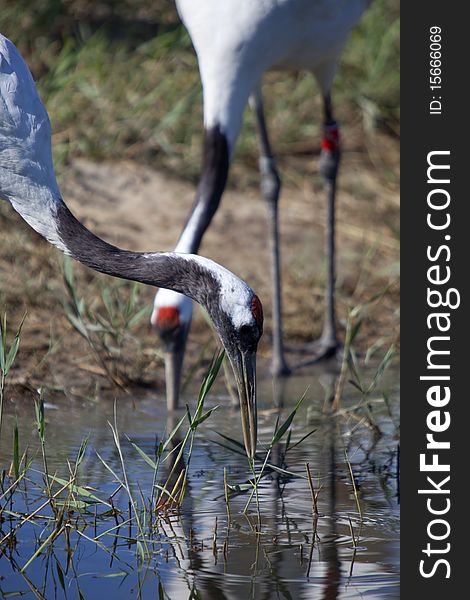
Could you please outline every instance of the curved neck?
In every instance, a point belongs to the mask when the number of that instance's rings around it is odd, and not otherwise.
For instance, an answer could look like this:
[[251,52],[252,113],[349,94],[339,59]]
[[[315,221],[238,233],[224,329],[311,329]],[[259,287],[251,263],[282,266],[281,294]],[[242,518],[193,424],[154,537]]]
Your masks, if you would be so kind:
[[203,261],[196,256],[171,253],[143,253],[124,250],[110,244],[95,235],[76,219],[61,199],[57,203],[56,217],[57,233],[68,253],[75,259],[94,270],[110,275],[172,290],[183,294],[202,304],[206,307],[211,300],[213,301],[220,286],[214,274],[202,264]]

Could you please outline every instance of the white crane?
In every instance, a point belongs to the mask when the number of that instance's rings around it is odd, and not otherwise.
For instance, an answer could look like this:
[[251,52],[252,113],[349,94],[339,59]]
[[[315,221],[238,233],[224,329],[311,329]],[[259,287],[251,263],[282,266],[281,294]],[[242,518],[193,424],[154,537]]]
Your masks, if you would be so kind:
[[93,234],[70,212],[61,197],[54,173],[51,150],[51,128],[47,113],[38,95],[34,82],[27,66],[13,43],[0,34],[0,198],[7,200],[32,228],[65,253],[92,269],[114,276],[141,282],[184,294],[204,306],[211,318],[229,357],[238,385],[244,441],[248,456],[254,457],[257,435],[256,392],[256,352],[263,325],[262,307],[258,298],[246,283],[213,261],[192,254],[164,253],[140,253],[124,250],[111,245]]
[[[180,15],[189,32],[197,54],[203,89],[204,121],[203,167],[192,210],[176,247],[177,252],[197,253],[203,236],[217,209],[226,183],[230,162],[242,121],[242,115],[249,98],[256,117],[260,154],[261,192],[268,204],[273,291],[273,374],[278,375],[289,374],[284,354],[282,331],[281,285],[278,222],[278,202],[281,184],[269,140],[259,83],[265,71],[272,68],[308,69],[314,74],[321,90],[324,106],[324,130],[321,144],[320,171],[325,181],[328,206],[327,217],[327,283],[325,293],[325,318],[321,338],[309,347],[316,359],[332,355],[338,347],[335,319],[335,209],[336,179],[340,156],[338,127],[333,117],[331,97],[331,88],[340,55],[351,29],[359,19],[370,0],[176,0]],[[157,293],[151,318],[163,341],[165,352],[168,408],[177,407],[182,363],[192,312],[191,300],[163,289]]]

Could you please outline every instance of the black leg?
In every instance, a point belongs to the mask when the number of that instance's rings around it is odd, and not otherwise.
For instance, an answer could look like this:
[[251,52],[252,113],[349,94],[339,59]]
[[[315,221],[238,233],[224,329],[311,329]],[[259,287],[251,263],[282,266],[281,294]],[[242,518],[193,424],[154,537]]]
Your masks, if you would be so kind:
[[271,150],[265,118],[261,94],[259,90],[250,96],[250,105],[254,112],[256,119],[260,152],[259,165],[261,177],[260,189],[263,197],[267,202],[269,217],[269,231],[273,293],[273,358],[272,371],[275,376],[287,375],[291,372],[285,361],[282,331],[282,312],[281,289],[280,253],[278,214],[278,204],[281,186],[281,182],[274,158]]
[[321,142],[321,149],[319,165],[319,169],[324,181],[327,203],[326,244],[326,276],[325,299],[325,313],[322,333],[319,339],[300,349],[289,349],[295,352],[309,354],[311,358],[297,367],[317,362],[335,355],[339,346],[336,327],[336,313],[335,292],[336,270],[335,256],[336,252],[335,243],[335,218],[336,184],[340,158],[339,129],[333,117],[330,95],[325,95],[324,100],[324,112],[323,135]]
[[340,158],[339,130],[337,124],[333,118],[331,106],[331,99],[328,94],[324,99],[324,125],[319,168],[324,180],[327,199],[327,217],[326,238],[327,248],[326,257],[327,277],[325,293],[325,317],[322,334],[319,343],[327,355],[336,351],[338,344],[336,328],[336,315],[335,292],[336,271],[335,222],[336,184]]

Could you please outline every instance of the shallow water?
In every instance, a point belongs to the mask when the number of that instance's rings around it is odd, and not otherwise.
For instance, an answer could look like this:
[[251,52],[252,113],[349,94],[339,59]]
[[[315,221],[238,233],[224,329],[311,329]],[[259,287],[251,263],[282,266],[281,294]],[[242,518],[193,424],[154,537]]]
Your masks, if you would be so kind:
[[[261,382],[259,408],[260,449],[269,443],[278,414],[284,419],[309,385],[306,398],[294,421],[291,444],[315,428],[316,432],[287,453],[282,462],[284,442],[274,450],[270,462],[298,475],[292,476],[270,470],[261,482],[259,495],[261,528],[253,501],[246,516],[242,513],[248,498],[248,491],[230,498],[231,526],[227,527],[228,521],[224,496],[223,470],[226,466],[229,485],[246,484],[250,476],[246,458],[214,443],[224,441],[216,432],[240,439],[240,416],[221,387],[206,400],[206,407],[220,406],[198,430],[191,458],[188,487],[181,511],[161,518],[149,544],[150,560],[138,561],[134,542],[135,527],[125,523],[100,539],[100,545],[87,540],[115,527],[115,518],[106,514],[106,506],[97,506],[97,518],[75,515],[82,536],[71,530],[68,556],[65,534],[46,546],[22,574],[18,573],[51,532],[39,519],[19,529],[15,546],[10,546],[0,558],[0,590],[3,597],[22,594],[26,597],[65,598],[116,598],[225,599],[399,598],[399,501],[396,428],[383,403],[372,403],[372,412],[383,434],[378,440],[369,427],[349,416],[334,419],[323,417],[324,387],[332,383],[329,374],[317,371],[312,376],[290,378],[284,390],[273,390],[270,381]],[[119,477],[123,471],[108,422],[113,420],[113,401],[62,401],[46,404],[46,446],[49,472],[68,478],[67,459],[73,460],[83,438],[90,433],[89,445],[79,472],[79,484],[93,486],[96,495],[105,500],[118,488],[116,481],[97,456],[96,450]],[[128,479],[135,495],[149,498],[154,472],[131,446],[125,434],[150,456],[154,456],[155,436],[172,429],[184,411],[167,420],[162,400],[148,395],[141,397],[126,396],[117,398],[117,417]],[[32,406],[8,406],[3,427],[1,468],[5,468],[11,459],[11,435],[14,412],[18,417],[21,449],[37,447]],[[39,503],[38,487],[26,482],[25,493],[17,493],[7,510],[19,513],[32,511]],[[397,373],[391,372],[386,383],[393,413],[398,412]],[[304,473],[308,461],[318,495],[318,517],[313,516],[310,490]],[[113,496],[113,505],[122,511],[121,523],[127,519],[129,508],[128,496],[121,490]],[[346,390],[343,407],[355,405],[360,397],[351,385]],[[362,514],[360,518],[345,453],[353,469]],[[0,531],[2,538],[19,520],[6,515]],[[41,475],[30,471],[29,478],[41,482]],[[32,467],[43,468],[39,453]],[[195,406],[195,394],[188,397],[188,404]],[[162,478],[169,466],[163,462]],[[351,525],[356,539],[356,550],[351,534]],[[6,477],[2,485],[7,488],[10,480]],[[217,531],[214,545],[214,529],[217,516]]]

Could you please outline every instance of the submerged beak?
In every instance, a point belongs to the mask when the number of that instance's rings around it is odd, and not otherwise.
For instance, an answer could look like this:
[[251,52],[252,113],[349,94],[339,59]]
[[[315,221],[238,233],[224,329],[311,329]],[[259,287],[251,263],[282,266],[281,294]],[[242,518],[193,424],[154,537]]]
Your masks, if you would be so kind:
[[239,394],[241,414],[244,442],[247,455],[252,460],[255,455],[257,439],[257,411],[256,388],[256,352],[250,352],[242,353],[239,350],[231,359]]
[[190,320],[185,323],[181,323],[179,310],[171,306],[169,307],[162,307],[153,311],[151,319],[151,323],[157,332],[160,338],[164,353],[166,387],[167,407],[168,411],[172,411],[178,408],[181,380],[181,375],[186,343],[190,325]]
[[178,409],[181,380],[181,376],[184,353],[184,345],[182,348],[178,348],[166,351],[164,355],[165,367],[166,392],[167,404],[167,410],[172,411]]

